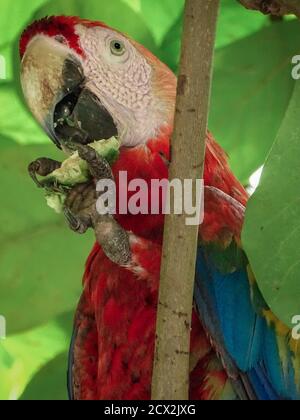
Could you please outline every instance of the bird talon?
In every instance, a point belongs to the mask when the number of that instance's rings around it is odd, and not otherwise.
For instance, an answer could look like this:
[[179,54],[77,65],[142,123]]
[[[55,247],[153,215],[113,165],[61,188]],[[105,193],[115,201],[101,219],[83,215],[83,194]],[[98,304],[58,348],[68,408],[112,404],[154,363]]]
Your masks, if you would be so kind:
[[89,226],[81,220],[76,217],[69,209],[65,207],[64,210],[64,214],[72,231],[73,231],[80,234],[84,234],[87,230]]
[[40,183],[41,187],[45,189],[46,191],[50,193],[65,194],[69,191],[69,187],[59,184],[57,180],[53,179],[54,180],[48,180]]
[[33,162],[29,165],[28,170],[29,174],[32,179],[38,188],[43,188],[43,187],[42,183],[38,180],[37,175],[37,171],[38,167],[37,166],[37,162]]
[[111,168],[107,160],[102,156],[93,148],[91,146],[71,141],[67,141],[63,144],[70,150],[74,152],[78,152],[79,157],[83,160],[88,164],[89,170],[91,175],[98,180],[103,179],[113,179],[113,176]]
[[61,163],[57,161],[47,158],[40,158],[32,162],[28,167],[28,171],[30,176],[38,187],[41,188],[45,188],[45,187],[44,183],[37,178],[37,175],[42,176],[42,177],[47,176],[57,169],[61,168]]

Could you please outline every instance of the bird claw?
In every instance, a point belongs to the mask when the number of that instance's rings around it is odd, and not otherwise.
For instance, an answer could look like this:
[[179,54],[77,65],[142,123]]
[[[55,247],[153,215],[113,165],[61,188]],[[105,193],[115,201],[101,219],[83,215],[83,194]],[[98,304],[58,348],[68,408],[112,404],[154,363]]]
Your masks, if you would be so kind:
[[85,161],[88,165],[89,170],[93,178],[97,180],[106,179],[113,179],[113,176],[111,168],[107,160],[97,153],[95,149],[90,146],[75,142],[71,141],[66,141],[64,144],[68,149],[74,152],[77,151],[80,158]]
[[[40,158],[32,162],[28,167],[28,171],[30,176],[38,187],[41,188],[51,189],[51,186],[44,182],[39,180],[37,177],[37,175],[44,177],[47,176],[57,169],[61,168],[61,163],[57,161],[47,158]],[[55,187],[58,188],[57,184]]]
[[64,215],[68,223],[71,230],[75,232],[80,234],[84,234],[88,229],[90,226],[82,220],[76,217],[71,211],[71,210],[66,207],[64,209]]
[[94,182],[88,182],[83,184],[79,184],[70,191],[65,202],[65,208],[64,213],[70,227],[73,231],[81,234],[86,232],[91,226],[94,230],[96,238],[106,256],[114,263],[121,266],[125,266],[129,264],[131,260],[131,252],[128,234],[117,222],[111,214],[103,215],[98,214],[96,206],[97,196]]
[[[90,227],[94,228],[96,238],[108,258],[117,265],[124,266],[128,265],[131,259],[131,253],[128,234],[117,222],[111,215],[99,215],[96,208],[97,194],[94,181],[89,182],[77,185],[71,189],[59,184],[55,179],[48,179],[45,181],[40,181],[37,176],[47,176],[57,169],[61,167],[61,163],[47,158],[40,158],[30,164],[28,170],[31,177],[39,188],[44,188],[47,192],[67,194],[67,196],[64,207],[64,214],[69,226],[72,231],[81,234],[85,233]],[[70,141],[66,141],[64,146],[72,151],[77,151],[81,159],[86,160],[90,172],[93,178],[97,180],[106,179],[113,179],[113,175],[109,163],[90,146]]]
[[39,166],[38,165],[37,161],[33,162],[28,166],[28,171],[30,176],[38,188],[43,188],[43,187],[42,183],[38,180],[37,175]]
[[92,222],[91,222],[94,212],[96,212],[96,193],[95,186],[93,182],[86,182],[88,183],[79,184],[74,187],[68,192],[64,205],[64,214],[66,218],[70,228],[75,232],[82,234],[86,232],[88,228],[92,226]]
[[49,180],[43,181],[40,183],[42,188],[44,188],[45,191],[50,193],[61,194],[66,194],[70,189],[71,188],[60,184],[59,184],[57,180],[53,179]]

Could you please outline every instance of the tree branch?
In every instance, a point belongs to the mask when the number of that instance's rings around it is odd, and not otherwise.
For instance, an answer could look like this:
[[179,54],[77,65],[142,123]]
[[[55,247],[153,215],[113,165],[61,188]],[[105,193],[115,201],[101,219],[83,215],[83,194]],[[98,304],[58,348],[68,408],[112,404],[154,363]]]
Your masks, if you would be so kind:
[[[188,400],[189,386],[189,364],[190,332],[198,233],[199,226],[186,226],[186,214],[166,216],[165,226],[157,323],[157,335],[152,388],[152,400]],[[172,156],[170,168],[170,179],[190,179],[195,180],[201,178],[203,174],[211,79],[214,44],[219,0],[186,0],[180,72],[178,83],[174,134],[172,140]],[[194,200],[194,204],[196,198],[194,181]]]
[[265,14],[270,14],[274,16],[283,16],[289,14],[294,14],[300,18],[300,0],[237,0],[244,6],[249,9],[257,10]]

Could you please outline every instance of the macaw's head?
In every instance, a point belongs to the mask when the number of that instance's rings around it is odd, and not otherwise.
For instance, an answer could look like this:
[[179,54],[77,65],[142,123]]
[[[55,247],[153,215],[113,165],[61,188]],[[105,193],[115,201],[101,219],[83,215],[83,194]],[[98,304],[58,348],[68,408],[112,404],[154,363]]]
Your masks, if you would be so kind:
[[164,128],[172,126],[173,122],[176,87],[176,78],[171,71],[145,48],[121,33],[99,22],[93,22],[74,17],[57,16],[45,18],[30,25],[24,32],[20,40],[21,70],[21,83],[27,103],[35,117],[58,147],[62,147],[64,141],[71,140],[83,143],[119,136],[122,145],[130,147],[145,143],[148,139],[157,137]]

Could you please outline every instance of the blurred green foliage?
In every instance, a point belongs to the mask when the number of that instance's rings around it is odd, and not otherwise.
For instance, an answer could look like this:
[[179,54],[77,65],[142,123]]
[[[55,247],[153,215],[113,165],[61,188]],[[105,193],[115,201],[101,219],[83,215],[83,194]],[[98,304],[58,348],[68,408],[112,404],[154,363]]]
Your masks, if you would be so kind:
[[300,261],[299,256],[300,226],[299,186],[300,166],[299,160],[300,150],[300,131],[299,118],[300,84],[297,83],[291,100],[277,138],[265,165],[261,183],[248,205],[243,240],[260,288],[266,300],[278,318],[291,328],[294,328],[293,318],[300,313]]
[[[68,14],[105,22],[127,33],[148,47],[176,72],[178,64],[184,0],[47,0],[13,0],[0,0],[0,54],[6,58],[7,79],[0,81],[0,165],[2,205],[1,209],[0,298],[0,314],[6,315],[8,338],[0,342],[0,399],[66,399],[66,356],[72,328],[72,317],[81,289],[81,279],[85,260],[93,242],[92,234],[80,238],[68,231],[63,220],[48,209],[41,194],[28,177],[26,168],[29,162],[42,155],[56,158],[58,154],[25,108],[19,84],[18,40],[21,32],[33,19],[52,14]],[[290,76],[292,55],[297,53],[297,21],[272,22],[265,16],[247,11],[233,0],[222,0],[217,38],[210,129],[228,153],[235,173],[245,182],[254,171],[262,165],[274,139],[291,97],[294,82]]]

